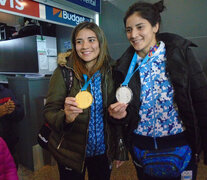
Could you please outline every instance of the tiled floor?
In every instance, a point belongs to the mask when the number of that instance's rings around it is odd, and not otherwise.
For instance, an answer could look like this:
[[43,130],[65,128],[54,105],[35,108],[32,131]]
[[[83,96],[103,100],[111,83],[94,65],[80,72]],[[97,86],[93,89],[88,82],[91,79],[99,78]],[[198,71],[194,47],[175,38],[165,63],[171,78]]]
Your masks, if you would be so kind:
[[[38,170],[34,172],[31,171],[27,169],[20,165],[18,170],[19,180],[57,180],[59,179],[57,167],[56,165],[50,166],[52,165],[47,165]],[[111,179],[112,180],[137,180],[136,175],[136,173],[131,161],[132,160],[129,161],[124,163],[119,169],[113,168]],[[207,180],[207,166],[203,164],[203,160],[201,158],[201,162],[199,164],[197,180]],[[87,180],[87,176],[86,179]]]

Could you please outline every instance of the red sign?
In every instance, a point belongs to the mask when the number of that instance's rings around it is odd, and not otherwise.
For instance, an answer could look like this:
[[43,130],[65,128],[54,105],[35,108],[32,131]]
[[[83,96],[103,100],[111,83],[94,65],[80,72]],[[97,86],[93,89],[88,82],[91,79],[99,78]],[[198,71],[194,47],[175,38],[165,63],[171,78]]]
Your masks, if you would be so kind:
[[14,12],[19,13],[26,15],[32,16],[39,17],[39,3],[35,2],[31,0],[0,0],[0,11],[1,9]]

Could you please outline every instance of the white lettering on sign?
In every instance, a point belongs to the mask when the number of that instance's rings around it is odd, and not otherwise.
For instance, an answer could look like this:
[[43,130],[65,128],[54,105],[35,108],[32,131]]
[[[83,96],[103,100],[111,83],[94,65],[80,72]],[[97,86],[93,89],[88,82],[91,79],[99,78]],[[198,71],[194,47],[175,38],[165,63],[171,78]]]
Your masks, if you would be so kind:
[[0,0],[0,4],[1,6],[5,6],[6,2],[9,2],[10,4],[10,8],[15,8],[19,10],[23,10],[24,8],[24,6],[22,2],[24,1],[22,0]]
[[93,6],[96,6],[96,0],[81,0],[84,2]]
[[6,0],[0,0],[0,5],[4,6],[6,2]]
[[76,24],[78,24],[84,21],[86,19],[83,17],[81,17],[75,14],[68,13],[67,11],[63,11],[63,19],[66,19],[76,22]]

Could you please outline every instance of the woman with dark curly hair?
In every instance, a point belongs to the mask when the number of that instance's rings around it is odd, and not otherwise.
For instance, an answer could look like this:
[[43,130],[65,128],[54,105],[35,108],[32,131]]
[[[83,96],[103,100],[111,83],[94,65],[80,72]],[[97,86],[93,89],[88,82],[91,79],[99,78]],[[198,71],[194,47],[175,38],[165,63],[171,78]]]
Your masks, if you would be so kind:
[[[139,180],[165,179],[196,179],[197,169],[197,163],[201,150],[204,150],[205,160],[207,164],[207,143],[203,141],[207,138],[207,79],[198,61],[192,51],[192,47],[196,46],[192,42],[177,35],[168,33],[159,33],[161,18],[160,14],[165,8],[162,0],[154,4],[143,2],[137,2],[130,6],[125,15],[124,22],[127,37],[131,45],[121,57],[114,71],[114,77],[117,89],[116,93],[117,103],[112,104],[109,108],[109,112],[113,119],[114,123],[124,124],[125,139],[132,156]],[[123,108],[123,104],[128,104],[127,109]]]

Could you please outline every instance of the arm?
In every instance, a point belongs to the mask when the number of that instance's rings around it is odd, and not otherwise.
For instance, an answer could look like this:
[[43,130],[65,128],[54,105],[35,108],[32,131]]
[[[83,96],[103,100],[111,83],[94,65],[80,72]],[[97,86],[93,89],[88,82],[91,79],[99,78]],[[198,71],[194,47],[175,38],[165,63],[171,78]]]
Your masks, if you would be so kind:
[[[117,101],[115,97],[115,93],[109,97],[114,97],[114,99],[110,101],[113,103],[108,106],[109,118],[109,122],[113,128],[114,134],[115,140],[114,138],[115,154],[114,159],[116,168],[120,167],[123,163],[125,161],[129,160],[128,153],[128,151],[126,143],[127,135],[125,132],[125,128],[127,127],[129,119],[127,118],[130,118],[128,113],[129,105],[127,104],[122,103],[118,102]],[[122,80],[121,79],[121,74],[116,74],[116,76],[114,72],[114,77],[115,81],[113,81],[115,86],[115,92],[120,85]]]
[[189,61],[190,79],[190,90],[192,101],[193,107],[195,111],[196,117],[198,120],[198,125],[200,130],[200,134],[202,138],[202,147],[204,151],[204,163],[207,164],[207,144],[205,141],[207,138],[207,132],[206,134],[207,126],[207,80],[206,75],[205,75],[201,66],[197,60],[191,49],[188,49],[187,52],[187,57]]
[[6,115],[7,113],[8,115],[8,108],[5,102],[4,104],[0,105],[0,117],[2,117]]
[[[133,98],[131,102],[129,104],[119,103],[116,99],[114,94],[114,99],[113,104],[110,105],[108,109],[110,117],[110,121],[115,124],[119,124],[126,125],[132,123],[130,122],[133,117],[138,117],[137,114],[137,107],[132,106],[135,104],[137,104],[136,99],[137,98]],[[123,82],[125,77],[124,76],[122,73],[115,71],[113,72],[113,76],[115,87],[115,91],[119,88],[121,83]]]
[[4,96],[8,98],[8,101],[1,105],[0,108],[0,117],[4,116],[6,115],[8,120],[14,121],[16,122],[21,120],[22,118],[23,120],[24,115],[24,111],[22,106],[19,102],[15,97],[15,96],[11,90],[7,88],[4,88],[3,92],[1,93],[5,95]]
[[51,128],[56,130],[57,131],[65,130],[71,127],[75,119],[79,114],[83,112],[83,110],[77,107],[77,104],[74,97],[67,97],[68,89],[67,89],[65,81],[62,75],[61,68],[58,67],[55,71],[51,78],[50,82],[49,87],[46,104],[44,108],[43,114],[46,120],[49,124]]
[[46,121],[47,121],[51,128],[57,131],[61,131],[63,128],[65,120],[64,106],[65,98],[67,95],[67,91],[66,87],[62,74],[60,67],[57,67],[52,76],[50,80],[48,92],[47,96],[46,103],[43,110],[43,116]]

